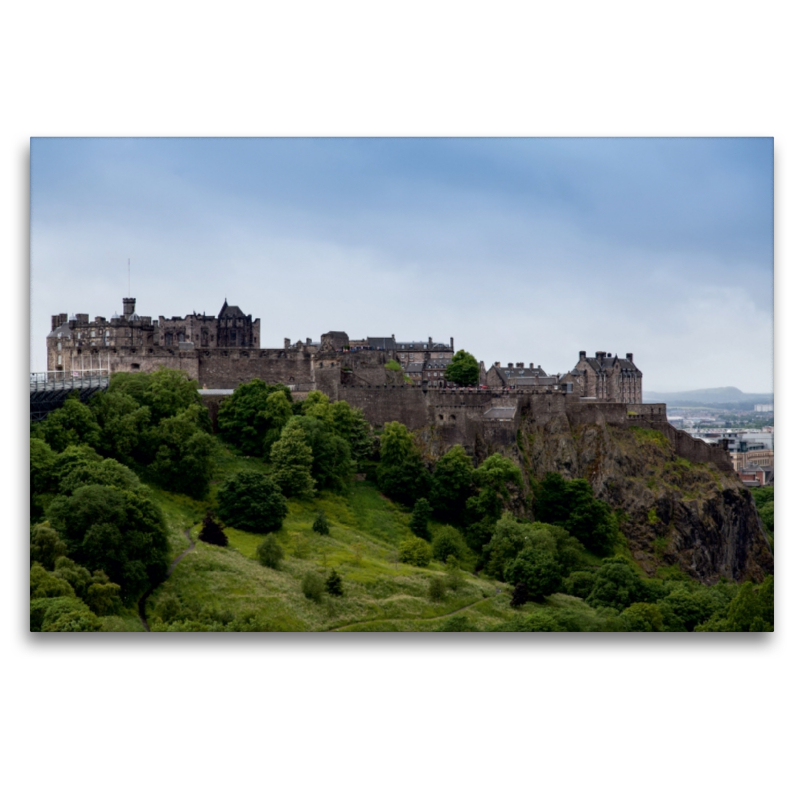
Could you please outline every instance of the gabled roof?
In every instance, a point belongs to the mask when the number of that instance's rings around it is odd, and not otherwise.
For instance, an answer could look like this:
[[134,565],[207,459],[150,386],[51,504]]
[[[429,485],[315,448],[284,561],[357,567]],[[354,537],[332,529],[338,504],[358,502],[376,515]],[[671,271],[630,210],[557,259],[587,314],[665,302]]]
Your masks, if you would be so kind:
[[219,314],[219,319],[228,318],[240,318],[246,316],[238,306],[229,306],[226,299]]
[[395,345],[396,345],[394,337],[367,337],[367,346],[388,349],[395,349]]

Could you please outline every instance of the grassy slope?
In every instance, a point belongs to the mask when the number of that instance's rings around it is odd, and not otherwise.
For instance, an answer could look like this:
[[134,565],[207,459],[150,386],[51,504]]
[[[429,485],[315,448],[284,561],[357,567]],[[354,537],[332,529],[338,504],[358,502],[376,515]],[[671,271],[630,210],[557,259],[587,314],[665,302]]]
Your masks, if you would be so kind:
[[[199,542],[147,601],[147,617],[151,624],[158,622],[169,601],[180,606],[173,616],[223,620],[251,615],[268,620],[267,627],[276,630],[386,630],[423,631],[439,629],[447,616],[461,611],[469,624],[481,630],[513,616],[504,584],[463,573],[464,587],[456,591],[449,590],[441,603],[428,600],[428,585],[433,574],[445,575],[443,565],[434,561],[425,569],[396,562],[398,544],[408,532],[409,515],[379,493],[369,482],[355,482],[347,496],[325,493],[311,501],[289,501],[290,512],[277,535],[287,556],[278,571],[263,567],[255,560],[255,551],[264,536],[227,528],[229,548],[219,548]],[[154,490],[154,494],[164,510],[169,524],[173,558],[189,546],[182,532],[187,528],[195,541],[206,505],[184,497]],[[344,597],[326,597],[318,604],[302,595],[300,586],[303,575],[312,570],[326,576],[333,567],[344,578]],[[236,456],[225,450],[218,463],[218,480],[240,468],[264,469],[263,462]],[[311,530],[317,511],[324,510],[330,522],[331,536],[321,537]]]

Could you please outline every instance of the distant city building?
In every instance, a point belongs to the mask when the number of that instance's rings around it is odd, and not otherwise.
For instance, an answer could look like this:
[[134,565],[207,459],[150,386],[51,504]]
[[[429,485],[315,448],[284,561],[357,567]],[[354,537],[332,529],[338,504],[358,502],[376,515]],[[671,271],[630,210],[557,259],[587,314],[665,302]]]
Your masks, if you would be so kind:
[[757,404],[753,407],[755,412],[774,412],[774,404]]

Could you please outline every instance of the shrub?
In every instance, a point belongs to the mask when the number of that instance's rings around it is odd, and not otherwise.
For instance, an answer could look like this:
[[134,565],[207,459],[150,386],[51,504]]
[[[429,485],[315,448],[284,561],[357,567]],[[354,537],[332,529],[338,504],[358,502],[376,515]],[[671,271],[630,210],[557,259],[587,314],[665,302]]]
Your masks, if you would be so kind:
[[218,494],[219,516],[228,525],[242,530],[254,532],[268,532],[278,530],[288,512],[288,508],[285,499],[272,479],[265,475],[251,471],[241,471],[228,480],[220,489]]
[[638,602],[631,604],[628,608],[624,609],[620,615],[620,620],[628,631],[635,632],[655,632],[663,630],[663,618],[658,606],[654,604]]
[[398,557],[401,562],[410,564],[415,566],[424,567],[429,564],[432,556],[430,546],[425,540],[412,536],[403,540],[400,544],[398,550]]
[[30,630],[48,632],[78,632],[97,631],[101,630],[101,624],[96,615],[80,599],[73,597],[56,597],[31,600],[30,611]]
[[463,538],[459,531],[450,526],[444,526],[434,535],[432,545],[432,553],[434,558],[445,563],[450,556],[458,560],[464,557],[467,549]]
[[315,518],[312,526],[312,530],[319,535],[330,535],[330,527],[324,511],[320,511]]
[[284,552],[275,535],[271,533],[265,537],[263,542],[257,547],[256,552],[259,562],[263,565],[273,569],[277,569],[284,558]]
[[341,577],[333,568],[325,582],[325,589],[328,594],[335,596],[343,596],[343,586]]
[[437,630],[440,632],[475,632],[480,630],[470,623],[465,615],[460,614],[454,616],[448,617],[441,627]]
[[504,578],[506,582],[516,585],[522,583],[526,585],[532,599],[538,599],[558,591],[561,587],[561,579],[557,563],[550,553],[540,548],[526,545],[515,559],[506,565],[504,572]]
[[424,498],[420,498],[414,505],[409,525],[413,533],[417,536],[430,541],[430,534],[428,528],[428,522],[432,512],[432,508],[429,502]]
[[317,572],[308,572],[302,577],[301,587],[302,591],[306,598],[318,603],[321,602],[326,585],[322,577]]
[[445,580],[447,587],[453,591],[457,591],[464,587],[465,583],[462,573],[457,560],[454,555],[449,555],[446,560],[446,568],[447,570]]
[[32,526],[30,533],[30,563],[38,562],[47,570],[54,570],[56,558],[67,554],[67,546],[52,527],[48,521]]
[[564,590],[567,594],[584,599],[588,598],[594,586],[594,574],[588,571],[577,571],[570,574],[564,581]]
[[222,527],[212,516],[209,511],[206,515],[203,521],[202,529],[199,535],[199,539],[206,543],[224,547],[228,545],[228,539]]
[[431,576],[431,578],[429,583],[428,592],[429,599],[433,602],[440,602],[444,597],[446,593],[446,587],[445,582],[442,577],[438,575]]

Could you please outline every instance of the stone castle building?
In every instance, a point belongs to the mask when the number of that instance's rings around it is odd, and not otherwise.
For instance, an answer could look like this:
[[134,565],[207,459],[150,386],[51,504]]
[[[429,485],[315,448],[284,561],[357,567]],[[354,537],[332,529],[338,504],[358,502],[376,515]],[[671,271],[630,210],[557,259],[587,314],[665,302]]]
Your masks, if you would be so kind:
[[524,418],[542,421],[564,415],[573,423],[603,423],[613,425],[643,425],[664,431],[680,455],[690,460],[716,463],[721,469],[732,470],[727,452],[674,429],[667,421],[665,404],[642,404],[642,372],[634,365],[632,352],[623,359],[600,350],[590,359],[583,350],[574,369],[559,375],[549,375],[539,366],[495,362],[487,372],[481,363],[480,388],[457,388],[447,384],[443,374],[455,351],[452,337],[447,345],[429,340],[398,342],[394,335],[351,340],[345,331],[328,331],[317,342],[284,340],[282,348],[260,348],[260,321],[225,302],[217,317],[201,314],[153,319],[135,314],[135,298],[124,298],[122,315],[89,319],[88,314],[54,314],[47,340],[47,371],[77,375],[83,370],[103,369],[112,372],[152,372],[162,366],[182,370],[199,383],[213,419],[224,396],[241,384],[258,377],[268,383],[284,383],[298,395],[318,388],[334,400],[344,400],[361,409],[374,426],[396,419],[414,430],[427,429],[432,443],[442,452],[458,443],[476,456],[514,445]]

